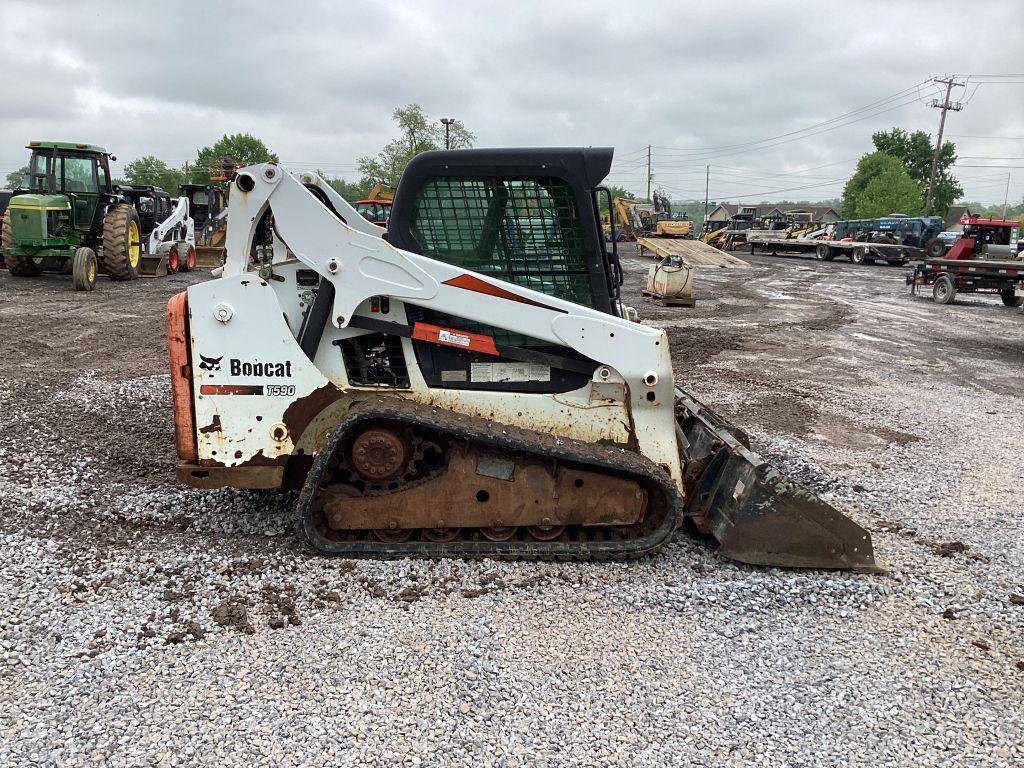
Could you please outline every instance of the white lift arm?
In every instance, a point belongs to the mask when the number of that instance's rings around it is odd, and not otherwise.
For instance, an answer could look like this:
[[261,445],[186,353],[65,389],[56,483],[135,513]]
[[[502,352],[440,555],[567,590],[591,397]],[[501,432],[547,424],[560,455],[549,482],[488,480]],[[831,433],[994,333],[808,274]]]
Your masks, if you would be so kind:
[[155,254],[159,246],[169,234],[177,228],[183,226],[185,231],[183,239],[189,244],[194,246],[194,222],[190,215],[189,202],[187,197],[181,196],[176,201],[174,207],[168,217],[158,224],[150,234],[148,245],[148,253]]

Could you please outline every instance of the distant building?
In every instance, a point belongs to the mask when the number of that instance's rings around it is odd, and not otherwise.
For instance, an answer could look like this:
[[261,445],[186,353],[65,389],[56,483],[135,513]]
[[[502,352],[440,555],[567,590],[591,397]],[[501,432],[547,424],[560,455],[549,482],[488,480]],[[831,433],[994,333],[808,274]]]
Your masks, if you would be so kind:
[[743,216],[750,216],[755,219],[791,219],[806,220],[828,224],[838,220],[842,217],[837,210],[829,206],[817,206],[794,204],[786,204],[751,206],[744,206],[728,203],[721,203],[709,212],[707,219],[711,221],[726,221],[738,215]]

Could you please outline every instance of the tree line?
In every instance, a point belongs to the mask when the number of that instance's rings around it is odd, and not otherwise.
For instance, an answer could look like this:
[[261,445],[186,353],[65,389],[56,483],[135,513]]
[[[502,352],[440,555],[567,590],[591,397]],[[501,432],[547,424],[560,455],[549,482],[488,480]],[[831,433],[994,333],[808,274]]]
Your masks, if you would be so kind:
[[[364,198],[376,184],[391,188],[396,186],[403,171],[413,157],[422,152],[444,148],[446,141],[451,149],[471,148],[477,137],[460,121],[454,120],[446,126],[429,118],[417,103],[395,108],[392,117],[399,136],[389,142],[375,155],[359,157],[356,164],[360,177],[357,182],[319,172],[338,193],[351,203]],[[195,160],[178,166],[171,165],[153,155],[137,158],[126,164],[122,176],[114,180],[114,184],[149,185],[160,187],[174,196],[182,183],[210,184],[210,166],[226,156],[239,166],[268,162],[280,162],[279,157],[261,139],[245,133],[224,136],[212,145],[198,149]],[[27,166],[7,175],[7,187],[17,187],[28,170]]]

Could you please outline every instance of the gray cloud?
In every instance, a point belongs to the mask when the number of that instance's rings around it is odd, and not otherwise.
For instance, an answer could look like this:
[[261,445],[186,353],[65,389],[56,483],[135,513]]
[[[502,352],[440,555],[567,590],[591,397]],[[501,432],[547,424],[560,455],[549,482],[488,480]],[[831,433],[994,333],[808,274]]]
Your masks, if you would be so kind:
[[[123,160],[148,153],[178,164],[225,133],[247,131],[260,136],[285,160],[353,176],[356,157],[375,152],[392,134],[390,114],[394,106],[416,101],[432,116],[457,115],[478,135],[481,146],[585,144],[616,146],[617,160],[611,180],[638,191],[645,189],[646,144],[652,144],[654,181],[680,197],[703,196],[705,164],[712,164],[712,196],[818,199],[838,195],[858,156],[870,148],[870,132],[896,125],[935,132],[939,113],[927,106],[932,90],[911,93],[898,108],[833,130],[771,147],[707,150],[794,132],[870,104],[942,72],[1003,73],[1017,70],[1024,22],[1019,3],[987,2],[858,2],[824,4],[737,2],[722,4],[571,2],[449,3],[432,0],[381,4],[248,2],[155,4],[134,2],[46,3],[9,0],[0,7],[0,171],[21,166],[31,138],[79,139],[109,146]],[[1024,136],[1024,84],[980,86],[963,112],[950,115],[946,131],[955,136]],[[1024,162],[981,159],[962,163],[997,167],[960,169],[968,197],[1001,202],[1007,167]],[[1024,141],[956,137],[961,156],[1024,157]],[[1024,196],[1024,169],[1012,169],[1011,198]],[[968,15],[985,23],[977,35],[971,32]]]

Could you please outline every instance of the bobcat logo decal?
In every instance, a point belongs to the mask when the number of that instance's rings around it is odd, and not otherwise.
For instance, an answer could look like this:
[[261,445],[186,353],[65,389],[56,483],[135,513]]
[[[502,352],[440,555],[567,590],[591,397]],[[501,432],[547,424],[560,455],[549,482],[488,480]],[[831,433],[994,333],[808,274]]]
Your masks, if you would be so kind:
[[200,355],[201,361],[199,365],[199,369],[210,371],[218,371],[222,369],[220,363],[223,358],[223,355],[217,358],[207,357],[201,354]]

